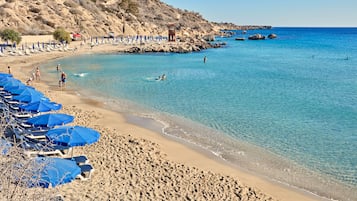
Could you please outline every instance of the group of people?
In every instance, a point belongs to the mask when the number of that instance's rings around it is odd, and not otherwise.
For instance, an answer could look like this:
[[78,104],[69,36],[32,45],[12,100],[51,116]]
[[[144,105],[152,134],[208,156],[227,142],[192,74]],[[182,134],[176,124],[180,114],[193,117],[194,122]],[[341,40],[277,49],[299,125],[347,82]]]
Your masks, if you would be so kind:
[[[36,67],[36,69],[29,78],[26,82],[27,85],[31,85],[33,80],[40,81],[41,79],[41,75],[39,67]],[[10,73],[10,68],[9,71]]]
[[[32,81],[34,80],[39,81],[41,80],[41,75],[39,67],[37,67],[35,71],[32,74],[26,82],[27,85],[32,85]],[[61,73],[61,75],[59,81],[59,87],[64,87],[65,85],[67,76],[63,70]],[[58,75],[60,71],[60,64],[58,64],[56,68],[57,72]],[[11,74],[11,70],[10,66],[8,66],[8,70],[9,74]]]

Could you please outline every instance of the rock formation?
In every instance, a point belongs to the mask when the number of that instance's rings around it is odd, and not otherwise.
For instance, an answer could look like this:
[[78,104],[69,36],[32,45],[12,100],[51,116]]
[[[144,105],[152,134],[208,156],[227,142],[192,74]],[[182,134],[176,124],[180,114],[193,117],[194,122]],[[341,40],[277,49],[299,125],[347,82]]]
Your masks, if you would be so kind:
[[264,40],[265,38],[266,37],[260,34],[254,34],[256,35],[252,35],[247,38],[250,40]]

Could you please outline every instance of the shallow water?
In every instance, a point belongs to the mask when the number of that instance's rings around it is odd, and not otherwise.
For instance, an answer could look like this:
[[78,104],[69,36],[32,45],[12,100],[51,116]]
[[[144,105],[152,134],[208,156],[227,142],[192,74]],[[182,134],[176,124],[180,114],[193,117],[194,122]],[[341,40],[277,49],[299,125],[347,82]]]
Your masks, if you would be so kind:
[[[278,39],[261,41],[236,41],[232,38],[217,38],[228,43],[226,48],[212,49],[197,53],[183,54],[146,54],[130,55],[120,54],[98,55],[88,55],[72,58],[68,58],[41,66],[42,70],[56,77],[55,65],[58,61],[67,74],[69,83],[82,94],[87,94],[107,102],[109,107],[131,114],[153,118],[165,124],[164,133],[185,139],[209,150],[233,164],[273,179],[299,187],[323,196],[346,200],[357,200],[357,40],[357,29],[309,28],[276,28],[272,30],[254,31],[265,34],[274,33],[278,34]],[[167,74],[167,80],[157,82],[156,78],[163,74]],[[208,59],[206,63],[202,63],[205,55]],[[325,189],[336,189],[332,192]]]

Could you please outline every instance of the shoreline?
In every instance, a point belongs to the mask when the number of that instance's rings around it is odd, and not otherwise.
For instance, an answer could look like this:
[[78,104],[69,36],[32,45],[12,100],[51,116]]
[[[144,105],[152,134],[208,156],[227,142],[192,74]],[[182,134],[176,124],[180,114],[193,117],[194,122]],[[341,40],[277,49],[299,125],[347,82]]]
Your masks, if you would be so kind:
[[[219,158],[211,159],[211,156],[201,152],[185,144],[178,142],[163,135],[149,130],[140,126],[129,124],[125,118],[125,115],[110,111],[90,101],[85,101],[86,97],[80,97],[67,91],[63,91],[50,89],[52,86],[45,85],[42,81],[41,83],[34,82],[33,86],[37,89],[41,90],[52,95],[56,95],[52,93],[58,91],[61,96],[53,99],[49,96],[52,100],[61,103],[65,106],[71,106],[89,108],[96,111],[96,113],[107,114],[120,120],[121,126],[117,126],[118,122],[105,118],[98,120],[97,125],[104,125],[108,127],[120,130],[124,130],[131,135],[137,138],[143,138],[159,145],[159,150],[164,153],[165,157],[170,161],[182,163],[188,166],[198,167],[200,170],[211,171],[225,175],[229,175],[238,180],[251,187],[256,188],[269,195],[280,200],[320,200],[320,198],[298,189],[264,179],[257,176],[246,173],[218,160]],[[7,72],[3,60],[8,60],[7,63],[11,64],[14,76],[24,81],[26,77],[25,74],[35,66],[50,60],[83,54],[94,53],[108,53],[119,52],[118,47],[107,45],[92,49],[81,49],[73,54],[60,52],[52,53],[43,53],[31,56],[26,56],[6,57],[1,60],[2,72]],[[21,69],[13,69],[23,65],[24,72],[15,71]],[[181,157],[177,155],[177,150],[180,150]],[[83,149],[95,149],[90,146]],[[31,58],[32,61],[28,61],[27,58]],[[110,121],[105,123],[104,119]],[[121,128],[123,124],[125,129]],[[146,133],[141,136],[140,133]],[[98,173],[96,171],[94,175]]]

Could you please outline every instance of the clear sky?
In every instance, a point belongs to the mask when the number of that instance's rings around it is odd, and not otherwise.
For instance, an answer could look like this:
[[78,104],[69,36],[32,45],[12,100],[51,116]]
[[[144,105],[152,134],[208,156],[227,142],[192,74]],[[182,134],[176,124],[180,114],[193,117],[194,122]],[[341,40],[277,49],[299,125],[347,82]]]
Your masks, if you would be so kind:
[[357,0],[161,0],[161,1],[178,8],[185,9],[191,11],[199,12],[205,18],[210,21],[221,22],[232,22],[238,25],[270,25],[275,26],[324,27],[357,27]]

